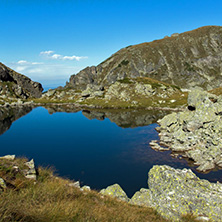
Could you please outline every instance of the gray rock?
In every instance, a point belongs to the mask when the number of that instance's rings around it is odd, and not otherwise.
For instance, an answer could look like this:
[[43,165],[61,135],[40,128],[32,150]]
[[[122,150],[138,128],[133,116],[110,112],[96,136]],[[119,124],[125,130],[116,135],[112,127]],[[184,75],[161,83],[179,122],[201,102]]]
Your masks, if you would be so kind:
[[[172,151],[177,152],[183,152],[183,156],[189,158],[193,160],[195,164],[199,166],[197,169],[204,172],[211,170],[217,166],[221,166],[220,161],[222,154],[222,142],[221,138],[222,128],[222,116],[220,111],[222,106],[222,103],[218,97],[209,93],[205,92],[201,88],[196,88],[190,92],[188,96],[188,106],[189,110],[183,112],[175,113],[166,116],[162,119],[157,121],[161,126],[158,128],[160,140],[159,144],[166,144]],[[155,144],[151,144],[151,147],[154,147],[156,149],[163,150]]]
[[30,161],[25,163],[26,166],[28,166],[29,170],[25,171],[25,177],[29,179],[33,179],[35,180],[37,179],[37,175],[35,167],[34,161],[33,159]]
[[151,85],[150,84],[146,84],[136,83],[135,88],[135,90],[136,94],[140,94],[146,96],[151,96],[153,94],[154,90],[153,90]]
[[85,186],[81,187],[81,189],[79,190],[84,191],[91,191],[91,190],[90,186],[83,185]]
[[5,182],[1,177],[0,180],[0,189],[4,189],[3,190],[7,187]]
[[135,205],[150,207],[152,206],[151,200],[150,191],[149,189],[141,188],[140,191],[136,192],[130,200],[129,203]]
[[140,195],[143,200],[147,195],[147,206],[151,206],[155,208],[162,216],[168,219],[175,221],[179,221],[181,216],[187,214],[192,214],[198,217],[204,217],[207,219],[214,221],[222,221],[222,184],[218,183],[210,183],[209,181],[200,179],[190,170],[186,169],[181,170],[177,169],[164,165],[165,166],[154,166],[149,172],[148,178],[148,182],[149,190],[150,194]]
[[195,88],[190,91],[192,92],[189,92],[188,97],[187,104],[188,102],[188,107],[194,107],[196,109],[201,108],[199,107],[203,104],[206,104],[207,100],[209,102],[213,101],[217,101],[217,96],[213,94],[211,94],[205,91],[201,88],[199,87],[195,87]]
[[105,189],[102,189],[100,192],[101,194],[106,195],[112,196],[124,201],[128,202],[129,200],[129,199],[126,194],[123,190],[118,184],[114,184],[114,185],[109,186]]
[[45,96],[49,97],[54,95],[56,91],[56,90],[49,89],[46,93],[42,94]]
[[69,185],[67,186],[73,187],[80,188],[80,182],[78,180],[77,182],[67,184]]
[[15,155],[7,155],[0,157],[0,159],[14,160],[15,159]]

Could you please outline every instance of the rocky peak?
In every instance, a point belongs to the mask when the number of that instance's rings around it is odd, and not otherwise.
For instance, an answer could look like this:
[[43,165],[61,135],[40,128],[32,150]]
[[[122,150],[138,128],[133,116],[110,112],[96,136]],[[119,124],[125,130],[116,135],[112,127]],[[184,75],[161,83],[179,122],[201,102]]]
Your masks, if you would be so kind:
[[23,75],[18,73],[1,63],[0,64],[0,94],[7,94],[7,96],[15,96],[21,98],[25,98],[25,99],[30,97],[33,98],[37,98],[41,97],[43,89],[41,84],[37,82],[32,81],[31,79]]

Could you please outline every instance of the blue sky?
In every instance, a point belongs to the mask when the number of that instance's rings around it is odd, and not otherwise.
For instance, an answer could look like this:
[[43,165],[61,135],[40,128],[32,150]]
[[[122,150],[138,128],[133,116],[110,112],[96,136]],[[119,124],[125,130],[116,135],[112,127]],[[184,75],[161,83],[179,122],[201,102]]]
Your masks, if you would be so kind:
[[0,0],[0,7],[1,11],[0,16],[1,25],[0,38],[0,61],[19,72],[28,76],[34,80],[40,82],[46,87],[64,85],[70,75],[76,73],[87,66],[97,65],[101,62],[120,49],[129,45],[152,41],[174,33],[179,33],[208,25],[222,25],[222,1],[216,0],[212,1],[208,0],[185,0],[146,0],[80,0]]

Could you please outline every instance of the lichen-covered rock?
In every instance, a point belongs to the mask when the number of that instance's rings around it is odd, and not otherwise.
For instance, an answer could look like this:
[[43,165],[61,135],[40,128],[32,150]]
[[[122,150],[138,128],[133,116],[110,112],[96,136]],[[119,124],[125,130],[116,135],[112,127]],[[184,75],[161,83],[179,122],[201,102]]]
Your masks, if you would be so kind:
[[29,179],[33,179],[35,180],[37,179],[37,175],[35,167],[34,161],[33,159],[30,161],[25,163],[26,167],[27,165],[29,169],[25,172],[25,177]]
[[83,191],[90,191],[91,190],[90,186],[84,185],[83,188],[82,186],[80,190]]
[[15,155],[7,155],[0,157],[0,159],[13,160],[15,159]]
[[135,93],[140,94],[145,96],[149,96],[153,94],[152,93],[155,91],[151,88],[153,87],[149,84],[145,84],[137,83],[135,85]]
[[86,89],[83,91],[82,92],[81,96],[83,97],[87,97],[91,96],[89,97],[103,96],[104,92],[103,90],[105,89],[101,86],[97,85],[88,84]]
[[140,191],[136,192],[130,200],[129,203],[133,204],[134,205],[138,205],[143,206],[150,207],[152,206],[150,194],[150,190],[149,189],[141,188]]
[[199,87],[195,87],[188,95],[188,101],[187,99],[188,106],[193,107],[197,109],[203,104],[204,104],[208,101],[206,100],[210,100],[210,99],[215,101],[217,100],[217,96],[213,94],[211,94],[205,91],[201,88]]
[[80,190],[80,182],[79,181],[75,181],[77,182],[69,183],[68,186],[73,187],[79,188]]
[[115,184],[110,186],[109,185],[106,189],[102,189],[100,192],[101,194],[106,195],[112,196],[124,201],[128,202],[129,200],[129,199],[126,194],[120,186],[121,185]]
[[6,187],[6,183],[5,182],[1,177],[0,180],[0,190],[4,190]]
[[[187,157],[195,162],[195,164],[199,166],[197,169],[204,172],[214,169],[217,166],[221,166],[222,158],[222,141],[221,137],[222,133],[222,100],[215,95],[205,92],[201,88],[196,88],[190,92],[188,96],[188,108],[190,109],[183,112],[169,114],[162,119],[157,122],[161,125],[158,128],[160,140],[160,144],[164,144],[164,146],[169,147],[172,151],[177,152],[183,152],[183,156]],[[155,143],[150,142],[150,145],[157,149],[162,150],[161,147],[155,146]]]
[[222,184],[218,183],[210,183],[209,181],[200,179],[190,170],[186,169],[181,170],[177,169],[164,165],[165,166],[155,166],[149,171],[148,180],[149,191],[150,193],[147,197],[147,206],[152,206],[164,217],[175,221],[179,220],[182,215],[188,214],[192,214],[196,216],[200,216],[204,217],[213,221],[222,221]]

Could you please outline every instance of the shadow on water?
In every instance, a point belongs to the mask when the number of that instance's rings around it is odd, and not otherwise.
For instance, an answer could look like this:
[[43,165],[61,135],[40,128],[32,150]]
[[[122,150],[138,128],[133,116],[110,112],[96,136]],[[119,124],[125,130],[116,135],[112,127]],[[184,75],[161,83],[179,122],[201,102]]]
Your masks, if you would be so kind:
[[153,165],[169,165],[175,168],[191,168],[200,178],[204,178],[214,182],[222,178],[222,170],[214,170],[207,174],[201,174],[196,172],[194,164],[186,160],[172,157],[170,151],[162,152],[158,152],[150,148],[149,141],[159,139],[158,134],[155,129],[157,126],[156,121],[169,113],[169,111],[148,110],[83,110],[70,106],[53,106],[44,108],[39,107],[30,112],[32,107],[20,107],[0,109],[0,135],[1,150],[0,155],[13,154],[30,158],[34,158],[38,165],[49,166],[53,166],[57,169],[57,173],[61,176],[67,177],[71,179],[80,180],[82,184],[90,185],[94,189],[101,189],[115,183],[119,183],[130,197],[142,187],[147,187],[147,174]]

